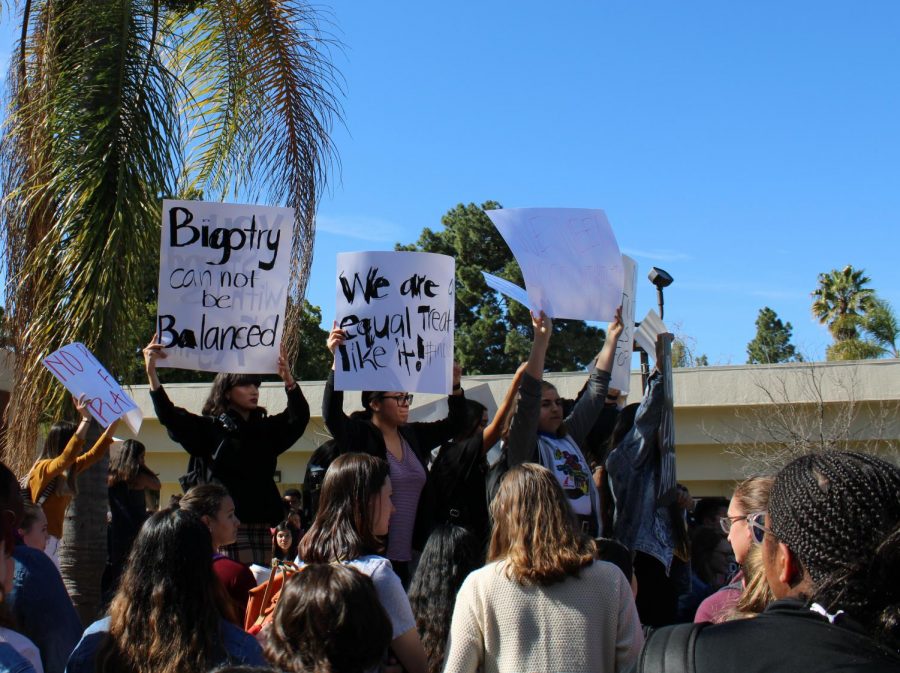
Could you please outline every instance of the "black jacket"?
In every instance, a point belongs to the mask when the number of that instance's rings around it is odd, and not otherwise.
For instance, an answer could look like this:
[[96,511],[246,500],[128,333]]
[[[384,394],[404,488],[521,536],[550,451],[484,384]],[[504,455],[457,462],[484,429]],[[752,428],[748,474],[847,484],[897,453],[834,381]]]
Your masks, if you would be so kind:
[[[449,413],[444,420],[426,423],[420,422],[409,423],[399,428],[399,432],[409,445],[426,471],[426,483],[421,495],[414,525],[413,548],[421,551],[434,525],[435,515],[435,492],[428,466],[431,451],[460,432],[465,422],[466,409],[464,395],[450,395],[448,399]],[[357,452],[365,453],[387,460],[387,450],[382,431],[366,418],[348,417],[343,410],[343,392],[334,389],[334,370],[326,381],[322,404],[322,412],[325,423],[339,447],[340,453]]]
[[212,465],[212,476],[228,490],[235,503],[236,515],[244,523],[275,525],[284,518],[284,510],[280,494],[273,478],[277,465],[277,457],[299,440],[303,434],[310,418],[309,406],[298,384],[287,394],[287,409],[270,417],[261,410],[254,412],[246,421],[236,412],[228,412],[231,429],[214,417],[194,414],[173,404],[162,387],[150,393],[156,414],[172,439],[180,444],[190,455],[210,459],[214,452],[217,456]]
[[771,603],[764,613],[755,618],[733,621],[705,628],[698,634],[695,645],[695,665],[697,673],[897,673],[900,669],[900,654],[891,652],[871,639],[856,622],[844,615],[837,616],[833,625],[823,616],[809,609],[804,602],[796,599],[783,599]]

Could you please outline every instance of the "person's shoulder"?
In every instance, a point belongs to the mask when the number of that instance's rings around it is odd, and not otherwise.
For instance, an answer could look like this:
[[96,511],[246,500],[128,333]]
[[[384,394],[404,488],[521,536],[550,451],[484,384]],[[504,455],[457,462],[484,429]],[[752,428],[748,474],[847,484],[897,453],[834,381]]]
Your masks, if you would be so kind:
[[222,619],[221,624],[221,629],[223,644],[227,652],[232,656],[237,656],[245,659],[246,663],[253,663],[262,659],[262,650],[259,643],[256,638],[228,621]]
[[347,565],[373,578],[386,576],[388,574],[396,576],[391,563],[387,558],[377,555],[371,554],[358,557],[347,562]]

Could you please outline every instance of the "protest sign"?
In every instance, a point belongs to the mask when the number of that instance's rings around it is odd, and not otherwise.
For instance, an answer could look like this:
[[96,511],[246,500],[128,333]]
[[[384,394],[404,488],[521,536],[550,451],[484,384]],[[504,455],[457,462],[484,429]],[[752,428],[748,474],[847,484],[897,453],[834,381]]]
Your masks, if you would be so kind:
[[551,318],[609,321],[613,319],[623,291],[623,262],[616,240],[603,210],[534,208],[530,209],[501,209],[485,211],[509,246],[522,271],[531,309],[537,312],[542,310]]
[[290,260],[294,209],[212,202],[165,200],[163,206],[157,330],[161,341],[166,347],[167,358],[157,360],[157,366],[219,372],[275,373],[283,331],[290,274]]
[[622,257],[624,272],[624,286],[621,298],[623,329],[618,341],[614,358],[609,387],[618,389],[623,393],[628,393],[630,389],[630,374],[634,340],[637,264],[634,259],[624,255]]
[[105,428],[118,418],[123,418],[135,436],[139,431],[143,416],[136,403],[121,387],[85,345],[75,342],[59,349],[44,359],[42,364],[77,398],[84,394],[88,399],[88,409],[95,420]]
[[455,263],[452,257],[430,253],[410,252],[360,252],[338,254],[336,324],[347,332],[347,341],[337,350],[335,362],[335,385],[337,390],[375,390],[450,393],[452,383],[455,284]]
[[656,356],[657,343],[659,335],[667,332],[666,326],[655,311],[651,309],[640,323],[638,328],[634,335],[635,342],[647,353],[649,357],[655,360]]

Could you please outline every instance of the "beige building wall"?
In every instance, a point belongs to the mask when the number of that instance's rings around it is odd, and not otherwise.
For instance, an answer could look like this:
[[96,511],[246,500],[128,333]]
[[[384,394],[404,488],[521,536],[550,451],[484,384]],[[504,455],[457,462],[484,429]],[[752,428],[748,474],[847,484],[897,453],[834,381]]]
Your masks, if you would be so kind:
[[[895,462],[900,454],[900,359],[857,362],[710,367],[674,370],[676,447],[678,479],[696,496],[729,495],[735,480],[745,475],[749,469],[741,458],[726,451],[726,445],[751,448],[771,440],[767,430],[788,410],[787,426],[794,431],[825,428],[837,418],[839,425],[848,425],[853,444],[870,447]],[[147,464],[161,474],[163,504],[172,493],[181,492],[176,479],[186,470],[187,454],[170,439],[155,417],[146,385],[129,389],[146,417],[138,437],[148,447]],[[329,438],[320,414],[324,382],[301,382],[301,386],[311,408],[312,419],[302,439],[279,459],[281,489],[300,484],[311,451]],[[208,384],[170,384],[165,387],[174,403],[196,412],[202,407],[209,388]],[[493,398],[499,403],[509,384],[511,376],[477,376],[463,378],[464,389],[487,383]],[[587,379],[585,373],[547,374],[563,397],[574,397]],[[264,384],[259,402],[273,413],[283,410],[286,401],[280,384]],[[441,400],[441,396],[416,394],[413,409]],[[360,409],[358,392],[345,395],[345,411]],[[640,375],[632,374],[632,390],[640,391]],[[840,419],[851,408],[855,413],[845,424]],[[638,401],[639,396],[633,394],[629,401]],[[122,437],[129,436],[127,429],[121,430]]]

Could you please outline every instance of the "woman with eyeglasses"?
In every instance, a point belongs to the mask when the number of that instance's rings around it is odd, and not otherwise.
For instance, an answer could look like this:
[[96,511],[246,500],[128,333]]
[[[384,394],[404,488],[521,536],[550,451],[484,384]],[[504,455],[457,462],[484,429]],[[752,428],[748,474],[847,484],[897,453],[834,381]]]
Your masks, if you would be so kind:
[[[421,551],[434,524],[435,496],[427,468],[431,450],[459,433],[466,420],[465,400],[460,383],[461,370],[455,363],[453,369],[453,390],[448,398],[449,414],[445,419],[428,423],[408,421],[409,409],[414,395],[399,391],[364,391],[360,397],[365,411],[348,416],[343,411],[343,392],[334,390],[334,363],[323,393],[322,410],[325,423],[338,445],[341,453],[363,452],[386,460],[389,466],[395,512],[391,516],[385,554],[406,588],[410,579],[409,566],[413,549]],[[333,355],[346,340],[347,333],[335,324],[326,342]]]
[[[729,505],[726,516],[720,519],[721,527],[731,545],[736,562],[742,567],[753,545],[762,539],[761,517],[767,509],[769,496],[774,480],[773,476],[755,476],[738,483]],[[726,620],[736,607],[745,587],[745,574],[741,568],[728,584],[701,602],[694,617],[695,622],[711,622],[718,623]]]
[[220,553],[247,565],[254,563],[266,566],[270,563],[271,543],[271,528],[284,518],[282,499],[274,480],[278,457],[301,438],[310,418],[309,406],[291,372],[290,365],[283,350],[278,359],[278,373],[284,383],[287,402],[286,411],[269,416],[259,402],[261,378],[252,374],[221,373],[217,375],[200,415],[177,406],[170,400],[157,375],[157,360],[166,357],[165,348],[155,336],[143,351],[152,400],[157,417],[172,439],[181,445],[191,457],[186,475],[180,481],[185,492],[193,486],[210,482],[220,482],[233,498],[237,516],[242,522],[236,543],[222,548]]

